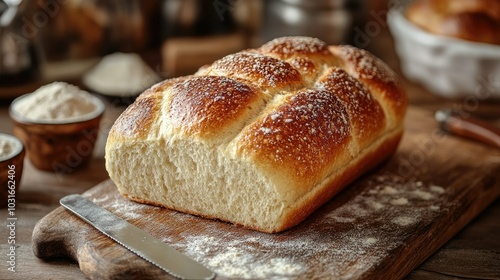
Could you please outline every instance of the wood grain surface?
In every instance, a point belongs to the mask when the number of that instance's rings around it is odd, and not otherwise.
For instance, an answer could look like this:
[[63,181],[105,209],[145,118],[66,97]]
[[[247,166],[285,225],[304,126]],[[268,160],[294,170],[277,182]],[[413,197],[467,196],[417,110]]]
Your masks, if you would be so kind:
[[[218,279],[261,278],[283,277],[287,279],[369,279],[375,276],[379,279],[401,279],[439,248],[500,195],[500,151],[473,142],[442,134],[438,130],[430,112],[412,107],[408,113],[406,133],[396,155],[372,172],[351,185],[298,226],[279,234],[268,234],[252,231],[214,220],[209,220],[157,207],[139,204],[125,200],[117,191],[112,181],[108,180],[83,193],[95,202],[211,268],[218,274]],[[84,274],[93,279],[128,279],[136,277],[143,279],[170,279],[169,275],[128,251],[60,207],[39,221],[34,230],[32,242],[35,255],[44,259],[65,257],[76,260]]]

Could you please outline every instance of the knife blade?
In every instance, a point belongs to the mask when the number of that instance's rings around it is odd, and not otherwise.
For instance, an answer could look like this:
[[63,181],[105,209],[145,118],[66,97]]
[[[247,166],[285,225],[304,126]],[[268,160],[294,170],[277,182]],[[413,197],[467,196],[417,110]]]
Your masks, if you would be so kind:
[[183,279],[213,279],[216,274],[199,263],[164,243],[158,239],[115,215],[82,196],[77,194],[73,194],[63,197],[60,201],[61,205],[109,237],[124,247],[175,277]]

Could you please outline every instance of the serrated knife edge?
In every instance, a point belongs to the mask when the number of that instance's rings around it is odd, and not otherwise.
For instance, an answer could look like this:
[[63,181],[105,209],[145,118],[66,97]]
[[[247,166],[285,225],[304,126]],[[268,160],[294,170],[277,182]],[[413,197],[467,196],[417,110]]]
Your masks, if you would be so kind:
[[213,279],[216,274],[199,263],[180,252],[169,246],[153,236],[131,224],[82,196],[77,194],[74,194],[63,197],[60,201],[61,205],[121,245],[144,259],[175,277],[183,279]]

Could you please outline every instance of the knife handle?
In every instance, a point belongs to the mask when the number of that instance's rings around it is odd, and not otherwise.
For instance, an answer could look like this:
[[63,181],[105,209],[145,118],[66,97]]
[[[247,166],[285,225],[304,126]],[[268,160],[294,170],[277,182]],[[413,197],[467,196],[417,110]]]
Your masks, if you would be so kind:
[[496,127],[489,123],[473,117],[471,116],[464,116],[452,110],[440,110],[436,112],[436,119],[440,124],[442,129],[447,132],[464,137],[485,143],[500,148],[500,128]]

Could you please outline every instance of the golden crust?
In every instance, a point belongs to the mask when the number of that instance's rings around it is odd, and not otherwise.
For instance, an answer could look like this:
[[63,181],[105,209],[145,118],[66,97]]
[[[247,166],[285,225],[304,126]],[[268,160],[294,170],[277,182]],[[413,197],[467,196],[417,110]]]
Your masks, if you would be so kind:
[[315,38],[299,37],[282,37],[271,41],[265,44],[258,49],[260,53],[269,55],[273,54],[284,60],[297,56],[304,56],[308,57],[313,56],[332,56],[328,49],[328,45],[324,42],[320,40]]
[[366,86],[359,81],[355,79],[340,68],[336,67],[332,67],[316,82],[316,86],[334,92],[339,99],[346,108],[351,117],[352,133],[356,140],[358,145],[357,149],[362,149],[374,141],[384,130],[386,126],[386,119],[382,108],[380,104],[372,95]]
[[169,88],[174,84],[179,82],[184,81],[192,77],[193,76],[185,76],[183,77],[179,77],[165,80],[154,85],[138,96],[137,99],[138,100],[146,98],[150,98],[158,100],[162,99],[164,94],[168,88]]
[[200,76],[173,84],[171,88],[172,99],[168,111],[169,118],[174,127],[179,129],[188,131],[189,134],[209,137],[216,134],[236,120],[240,119],[241,115],[247,114],[254,104],[258,100],[259,94],[248,86],[239,82],[226,77],[214,76]]
[[245,80],[248,83],[263,87],[284,88],[297,88],[301,86],[302,78],[299,72],[288,63],[272,57],[252,52],[241,52],[235,54],[229,55],[215,62],[211,65],[210,70],[218,75]]
[[323,69],[323,65],[333,66],[339,64],[338,60],[330,51],[327,44],[316,38],[300,37],[282,37],[271,41],[265,44],[256,51],[264,55],[276,58],[287,62],[300,72],[305,82],[309,83],[313,81]]
[[108,143],[117,143],[129,141],[132,139],[134,140],[146,139],[153,124],[158,116],[157,113],[159,110],[160,104],[154,96],[139,98],[126,109],[117,119],[109,132]]
[[370,91],[373,97],[378,100],[388,113],[388,117],[392,126],[395,126],[395,121],[400,120],[404,117],[406,110],[408,101],[403,89],[396,74],[383,62],[367,51],[350,46],[330,46],[330,50],[340,59],[343,61],[343,69],[350,75],[365,85]]

